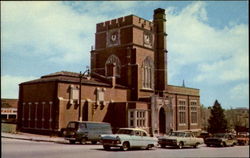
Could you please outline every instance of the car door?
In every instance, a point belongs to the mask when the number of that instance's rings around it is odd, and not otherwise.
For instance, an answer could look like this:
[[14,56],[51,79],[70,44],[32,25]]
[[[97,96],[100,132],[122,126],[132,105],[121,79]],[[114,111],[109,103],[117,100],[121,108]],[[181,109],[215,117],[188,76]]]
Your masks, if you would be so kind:
[[192,142],[191,138],[191,134],[190,133],[186,133],[184,137],[183,136],[184,141],[184,145],[187,146],[193,145],[192,144],[191,140]]
[[134,130],[131,134],[129,138],[128,139],[129,142],[131,147],[138,147],[140,143],[140,138],[141,140],[140,136],[139,131]]
[[150,139],[147,134],[143,131],[140,131],[141,138],[140,142],[141,140],[140,144],[141,146],[146,147],[149,145],[147,144],[153,144],[151,143],[150,143]]

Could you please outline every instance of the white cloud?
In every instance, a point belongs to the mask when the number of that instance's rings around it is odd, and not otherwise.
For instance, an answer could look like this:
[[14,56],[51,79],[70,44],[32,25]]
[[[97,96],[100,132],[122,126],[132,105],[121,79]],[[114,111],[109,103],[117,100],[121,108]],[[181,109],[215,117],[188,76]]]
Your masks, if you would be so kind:
[[194,82],[201,82],[205,81],[211,83],[215,82],[220,83],[226,81],[248,79],[248,69],[249,65],[248,56],[248,26],[243,24],[239,25],[231,25],[222,29],[215,28],[206,23],[208,19],[205,7],[206,6],[204,2],[195,2],[184,8],[180,13],[175,13],[173,8],[168,9],[167,22],[168,42],[169,60],[170,80],[175,80],[175,76],[180,73],[182,73],[181,69],[186,66],[192,66],[200,72],[193,79]]
[[4,2],[2,5],[2,41],[4,53],[8,50],[12,50],[12,53],[17,53],[13,50],[17,49],[25,56],[43,55],[51,57],[50,61],[59,62],[71,62],[82,61],[85,57],[87,61],[89,56],[85,54],[90,52],[90,46],[94,44],[94,39],[95,25],[99,19],[92,16],[87,13],[79,15],[69,7],[59,2]]
[[[249,105],[249,84],[243,83],[241,83],[233,87],[230,91],[230,98],[233,100],[245,100],[248,105]],[[241,106],[243,105],[239,105],[237,106]],[[248,101],[246,101],[247,99]]]
[[38,77],[29,76],[31,77],[21,76],[17,76],[3,75],[5,76],[1,76],[1,97],[4,98],[18,98],[19,88],[19,84],[26,81],[32,80],[37,78]]

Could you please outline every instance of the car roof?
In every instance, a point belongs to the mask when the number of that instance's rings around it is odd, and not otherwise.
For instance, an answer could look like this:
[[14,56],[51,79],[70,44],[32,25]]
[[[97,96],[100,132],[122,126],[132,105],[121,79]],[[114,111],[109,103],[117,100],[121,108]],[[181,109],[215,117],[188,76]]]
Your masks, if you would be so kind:
[[119,128],[120,131],[120,129],[129,130],[138,131],[142,131],[148,133],[146,131],[140,128]]
[[81,123],[95,123],[106,124],[110,124],[106,122],[102,122],[88,121],[70,121],[68,122]]

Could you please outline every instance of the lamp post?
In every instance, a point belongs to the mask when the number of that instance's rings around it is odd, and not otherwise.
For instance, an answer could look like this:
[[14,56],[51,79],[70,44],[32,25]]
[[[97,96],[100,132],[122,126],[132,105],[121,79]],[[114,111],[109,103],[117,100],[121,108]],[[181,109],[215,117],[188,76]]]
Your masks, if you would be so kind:
[[83,75],[80,70],[79,79],[80,79],[79,82],[79,112],[78,121],[82,121],[81,108],[81,84]]
[[82,109],[81,104],[81,89],[82,85],[81,87],[82,79],[85,75],[87,73],[89,76],[89,67],[88,66],[86,67],[87,69],[83,74],[80,70],[79,79],[79,110],[78,121],[82,121],[82,112],[81,107]]

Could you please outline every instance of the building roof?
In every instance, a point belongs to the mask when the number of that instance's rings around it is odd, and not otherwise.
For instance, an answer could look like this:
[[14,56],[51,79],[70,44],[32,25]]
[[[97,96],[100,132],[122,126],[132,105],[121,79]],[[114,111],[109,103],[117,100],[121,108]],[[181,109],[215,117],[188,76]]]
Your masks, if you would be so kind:
[[18,99],[11,99],[1,98],[1,108],[17,108],[18,103]]
[[[71,72],[63,71],[59,71],[61,72],[57,72],[42,76],[41,78],[25,82],[21,83],[21,85],[28,84],[40,83],[47,82],[60,82],[75,83],[79,83],[79,79],[80,73]],[[102,86],[104,86],[108,87],[112,86],[111,83],[106,80],[103,80],[96,77],[89,77],[83,76],[82,78],[82,82],[80,82],[84,85]],[[127,87],[117,84],[114,86],[117,88],[127,88]]]
[[176,94],[191,95],[195,96],[199,96],[199,89],[192,88],[180,86],[168,85],[167,91],[170,93]]

